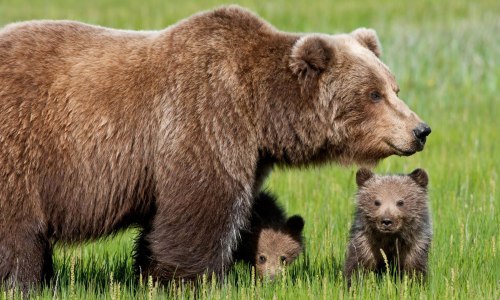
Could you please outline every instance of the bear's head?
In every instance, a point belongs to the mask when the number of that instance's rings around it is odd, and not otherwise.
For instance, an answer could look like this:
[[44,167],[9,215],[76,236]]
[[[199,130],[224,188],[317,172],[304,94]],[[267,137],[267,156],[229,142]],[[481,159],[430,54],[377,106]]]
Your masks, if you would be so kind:
[[257,249],[255,259],[255,266],[257,273],[260,277],[267,277],[272,280],[278,275],[280,274],[284,266],[293,262],[303,250],[302,232],[304,225],[304,221],[302,217],[296,215],[289,218],[283,228],[265,228],[260,231],[257,241]]
[[[431,129],[398,97],[399,87],[394,76],[386,65],[380,60],[381,48],[375,30],[360,28],[349,34],[330,35],[322,34],[310,34],[301,36],[295,43],[291,51],[289,66],[299,84],[302,101],[310,101],[313,109],[306,112],[314,116],[314,127],[295,129],[296,134],[303,142],[310,143],[314,139],[315,147],[312,160],[334,160],[344,164],[356,163],[363,165],[373,165],[381,159],[395,154],[406,156],[422,150]],[[311,135],[316,135],[312,140]]]
[[422,169],[417,169],[406,175],[376,175],[369,170],[362,168],[356,173],[356,181],[359,188],[357,198],[358,212],[365,222],[363,222],[374,231],[383,234],[392,234],[403,233],[413,229],[417,228],[420,223],[425,223],[428,216],[428,203],[427,196],[428,174]]

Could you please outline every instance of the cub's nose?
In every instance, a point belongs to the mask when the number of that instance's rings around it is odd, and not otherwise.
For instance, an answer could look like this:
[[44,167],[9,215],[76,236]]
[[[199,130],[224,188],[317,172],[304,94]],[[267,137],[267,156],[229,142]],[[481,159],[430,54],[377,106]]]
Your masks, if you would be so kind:
[[389,227],[393,223],[391,219],[385,218],[387,219],[383,219],[381,222],[385,227]]
[[273,281],[275,279],[276,275],[275,273],[270,273],[268,274],[269,280]]
[[426,141],[426,137],[431,133],[431,129],[428,125],[424,123],[420,123],[414,130],[413,128],[413,132],[418,141],[423,145],[424,145]]

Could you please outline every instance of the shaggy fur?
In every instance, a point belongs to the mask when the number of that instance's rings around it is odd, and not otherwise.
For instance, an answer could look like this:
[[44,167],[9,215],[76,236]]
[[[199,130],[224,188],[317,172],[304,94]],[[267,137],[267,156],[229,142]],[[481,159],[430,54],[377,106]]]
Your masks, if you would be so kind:
[[250,223],[250,229],[242,231],[242,240],[237,249],[234,255],[234,260],[243,260],[255,266],[258,275],[262,277],[267,276],[272,279],[281,272],[283,265],[292,263],[303,250],[303,239],[302,232],[304,225],[304,221],[301,216],[295,215],[287,219],[282,208],[278,204],[276,198],[270,194],[265,192],[261,192],[254,201]]
[[[207,271],[222,275],[231,263],[241,230],[247,226],[253,199],[274,164],[297,166],[328,161],[369,164],[391,155],[409,155],[422,150],[425,140],[412,132],[423,123],[396,95],[398,88],[393,76],[376,55],[380,47],[374,31],[359,30],[352,34],[326,35],[280,32],[249,11],[232,5],[192,16],[172,26],[158,32],[122,31],[68,21],[34,21],[11,24],[0,31],[0,280],[24,284],[39,283],[51,271],[51,242],[78,242],[103,237],[136,223],[143,229],[137,247],[137,268],[159,279],[192,278]],[[381,96],[376,99],[370,96],[375,91]]]
[[357,269],[373,271],[380,273],[387,270],[382,251],[386,256],[390,270],[396,270],[399,274],[406,273],[410,276],[415,275],[425,277],[427,270],[428,252],[431,244],[432,232],[427,193],[428,177],[424,170],[418,169],[407,175],[389,175],[385,176],[375,175],[367,169],[360,169],[356,177],[359,188],[357,199],[357,207],[351,232],[344,272],[350,284],[351,277]]

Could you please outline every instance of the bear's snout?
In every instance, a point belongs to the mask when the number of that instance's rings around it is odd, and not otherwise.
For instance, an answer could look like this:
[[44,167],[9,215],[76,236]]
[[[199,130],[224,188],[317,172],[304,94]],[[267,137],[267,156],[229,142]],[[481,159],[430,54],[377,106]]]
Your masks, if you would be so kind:
[[386,218],[381,221],[381,222],[384,227],[389,227],[393,223],[391,219]]
[[389,217],[384,217],[380,219],[379,224],[378,226],[380,231],[383,232],[389,233],[393,232],[397,230],[395,223],[395,222],[396,221]]
[[418,150],[422,150],[424,146],[426,141],[426,137],[431,133],[431,128],[425,123],[420,123],[413,131],[415,137],[418,142],[419,147],[420,149]]
[[402,224],[401,220],[398,216],[390,214],[385,214],[382,216],[380,216],[376,222],[376,226],[378,230],[382,233],[393,233],[398,232]]

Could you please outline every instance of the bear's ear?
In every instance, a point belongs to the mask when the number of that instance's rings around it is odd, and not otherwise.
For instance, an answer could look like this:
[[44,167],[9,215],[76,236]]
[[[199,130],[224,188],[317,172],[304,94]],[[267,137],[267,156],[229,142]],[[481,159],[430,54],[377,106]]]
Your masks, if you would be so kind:
[[362,45],[371,51],[378,57],[380,57],[382,52],[380,43],[376,32],[372,29],[362,28],[360,28],[355,30],[350,34]]
[[327,67],[332,55],[332,50],[320,36],[312,35],[308,35],[300,38],[295,44],[292,49],[290,64],[290,68],[295,75],[297,75],[302,84],[310,84],[316,80],[319,76]]
[[365,182],[374,176],[374,173],[368,169],[364,168],[362,168],[358,170],[356,174],[356,182],[358,186],[359,187],[363,186]]
[[295,215],[291,217],[286,221],[286,227],[289,232],[293,235],[299,236],[300,235],[301,235],[305,223],[303,218],[299,215]]
[[417,184],[424,188],[427,188],[428,184],[428,175],[425,170],[419,168],[417,169],[416,169],[408,175],[417,183]]

